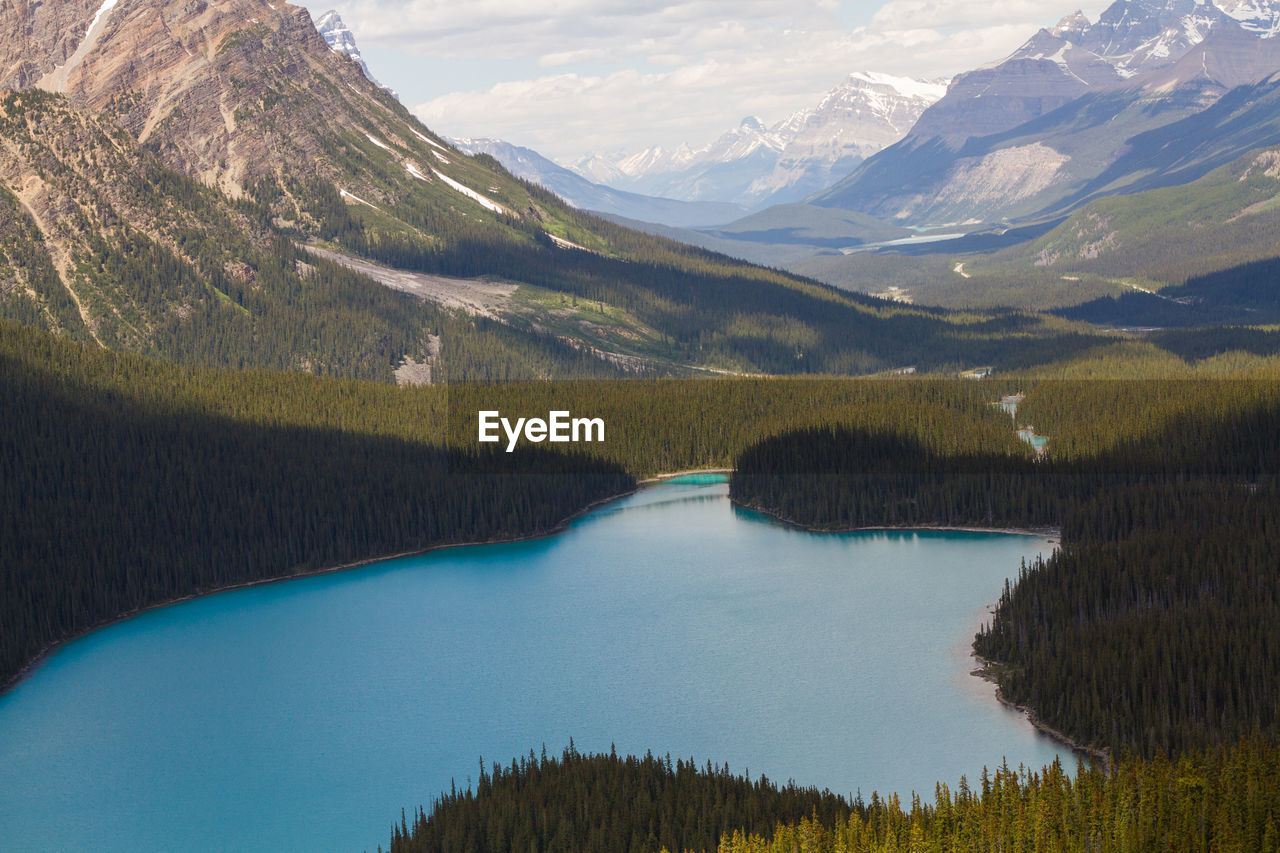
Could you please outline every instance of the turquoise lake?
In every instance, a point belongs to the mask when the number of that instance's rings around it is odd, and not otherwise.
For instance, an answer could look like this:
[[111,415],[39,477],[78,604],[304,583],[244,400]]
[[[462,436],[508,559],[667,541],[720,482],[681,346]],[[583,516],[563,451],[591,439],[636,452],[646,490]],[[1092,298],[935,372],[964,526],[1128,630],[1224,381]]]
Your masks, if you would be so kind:
[[936,781],[976,780],[984,766],[1049,763],[1060,749],[995,700],[992,685],[969,675],[971,636],[1023,559],[1053,548],[1043,537],[957,532],[805,533],[731,506],[725,483],[701,476],[654,486],[583,516],[561,535],[522,543],[454,548],[344,572],[230,592],[151,611],[68,644],[0,700],[0,850],[373,850],[388,843],[391,823],[443,790],[478,777],[478,767],[543,749],[557,754],[573,739],[579,751],[668,754],[844,793],[917,790],[931,801]]

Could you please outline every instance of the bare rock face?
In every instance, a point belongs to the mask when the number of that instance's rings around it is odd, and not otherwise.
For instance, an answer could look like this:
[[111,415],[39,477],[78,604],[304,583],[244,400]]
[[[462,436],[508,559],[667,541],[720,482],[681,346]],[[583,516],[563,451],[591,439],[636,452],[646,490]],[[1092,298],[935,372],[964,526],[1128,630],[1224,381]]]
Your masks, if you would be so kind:
[[23,89],[34,85],[40,78],[70,57],[83,38],[101,0],[58,0],[8,0],[0,4],[0,31],[6,35],[0,42],[0,89]]
[[[360,121],[373,131],[403,110],[365,78],[357,66],[332,52],[302,7],[264,0],[115,0],[47,4],[20,2],[0,7],[10,23],[6,30],[24,33],[23,40],[0,48],[8,87],[37,87],[63,93],[73,105],[114,121],[139,141],[156,151],[168,165],[234,195],[263,175],[315,173],[325,145]],[[46,5],[60,6],[56,15]]]

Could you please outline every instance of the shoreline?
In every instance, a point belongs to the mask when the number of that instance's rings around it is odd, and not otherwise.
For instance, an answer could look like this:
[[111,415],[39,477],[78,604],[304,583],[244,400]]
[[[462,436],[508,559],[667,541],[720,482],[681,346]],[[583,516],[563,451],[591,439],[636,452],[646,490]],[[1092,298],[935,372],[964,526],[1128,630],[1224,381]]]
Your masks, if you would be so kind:
[[1030,528],[926,524],[908,525],[884,525],[837,527],[817,527],[787,518],[771,510],[742,503],[730,497],[730,501],[734,506],[761,514],[789,527],[815,533],[842,533],[888,531],[904,532],[925,530],[932,531],[991,533],[1040,537],[1048,538],[1053,537],[1060,541],[1050,544],[1060,545],[1061,529],[1056,527]]
[[[95,632],[151,611],[222,593],[342,572],[401,558],[419,556],[441,550],[482,545],[510,544],[547,538],[561,534],[576,520],[604,505],[635,494],[645,487],[683,476],[698,474],[732,474],[733,468],[706,468],[681,470],[637,480],[635,488],[589,503],[545,531],[516,537],[442,543],[425,548],[374,556],[304,571],[226,585],[191,593],[151,604],[104,619],[72,635],[48,644],[0,686],[0,699],[36,672],[49,658],[64,646]],[[817,533],[926,530],[984,532],[1039,536],[1061,536],[1055,528],[1032,529],[925,526],[870,527],[827,530],[805,526],[767,511],[741,504],[729,497],[731,504],[760,513],[789,526]],[[1096,754],[1041,724],[1030,710],[1020,708],[1037,729],[1077,751],[1092,755]],[[1018,709],[1002,697],[997,683],[996,697],[1004,704]]]
[[658,483],[684,476],[703,474],[722,474],[731,475],[735,469],[731,468],[706,468],[704,469],[692,469],[660,474],[637,481],[638,485],[642,485]]
[[548,530],[515,537],[436,544],[425,548],[369,557],[289,574],[280,575],[216,587],[161,601],[128,611],[98,622],[72,635],[48,644],[0,686],[0,699],[31,675],[62,647],[101,630],[151,611],[222,593],[320,576],[364,567],[392,560],[423,555],[441,550],[474,546],[510,544],[547,538],[558,535],[577,519],[603,505],[635,494],[644,483],[656,480],[637,481],[637,488],[594,501],[563,519]]
[[1111,765],[1111,756],[1108,750],[1090,745],[1080,743],[1042,720],[1033,708],[1013,702],[1004,695],[995,673],[1004,665],[985,659],[975,651],[971,651],[971,657],[979,663],[979,667],[969,674],[995,685],[995,699],[1005,707],[1022,713],[1034,728],[1042,734],[1064,745],[1077,754],[1086,756],[1100,764],[1104,772],[1109,772]]
[[47,644],[34,657],[0,685],[1,698],[32,674],[62,647],[95,632],[151,611],[226,592],[314,577],[355,569],[386,561],[422,555],[445,549],[487,545],[510,544],[552,537],[560,534],[577,519],[608,503],[633,495],[643,487],[681,476],[695,474],[732,473],[732,468],[709,468],[684,470],[662,474],[636,481],[635,488],[593,502],[579,509],[547,530],[516,537],[441,543],[426,548],[373,556],[289,574],[280,575],[216,587],[157,602],[119,614],[96,623],[70,636]]
[[[980,664],[978,668],[970,671],[969,675],[990,683],[995,687],[995,699],[1003,706],[1021,713],[1034,729],[1075,753],[1099,762],[1105,771],[1110,769],[1110,754],[1105,750],[1080,743],[1044,722],[1033,708],[1012,702],[1005,697],[995,674],[1000,665],[984,658],[975,651],[972,640],[968,645],[969,656]],[[1061,528],[1008,528],[944,525],[877,526],[834,528],[817,528],[785,518],[771,511],[743,504],[730,498],[734,505],[750,511],[757,512],[790,527],[814,533],[842,533],[884,531],[904,532],[918,530],[992,533],[1041,537],[1054,537],[1058,540],[1051,543],[1056,548],[1061,546]]]

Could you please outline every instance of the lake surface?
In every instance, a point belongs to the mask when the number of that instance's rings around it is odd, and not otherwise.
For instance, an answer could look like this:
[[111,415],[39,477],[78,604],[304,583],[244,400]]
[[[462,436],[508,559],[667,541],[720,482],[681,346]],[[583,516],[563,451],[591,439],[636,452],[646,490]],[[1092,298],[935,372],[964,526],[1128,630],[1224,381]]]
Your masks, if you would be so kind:
[[0,846],[1,850],[372,850],[388,842],[391,823],[441,790],[477,777],[479,765],[575,744],[580,751],[667,754],[845,793],[917,789],[931,801],[935,780],[977,779],[984,765],[1047,764],[1059,750],[1016,713],[997,705],[990,685],[969,675],[971,634],[1022,560],[1052,548],[1044,538],[956,532],[809,534],[731,506],[726,485],[701,477],[658,485],[584,516],[560,536],[522,543],[449,549],[352,571],[225,593],[149,612],[71,643],[0,700]]

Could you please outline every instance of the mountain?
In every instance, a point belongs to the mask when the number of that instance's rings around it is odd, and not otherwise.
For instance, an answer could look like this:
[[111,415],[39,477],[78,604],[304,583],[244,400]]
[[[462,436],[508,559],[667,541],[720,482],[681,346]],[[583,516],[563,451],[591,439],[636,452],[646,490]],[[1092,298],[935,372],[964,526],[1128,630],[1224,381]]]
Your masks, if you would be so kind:
[[[428,368],[450,380],[706,371],[872,373],[903,361],[940,370],[967,363],[1015,363],[1088,345],[1088,339],[1029,317],[995,317],[978,327],[930,311],[895,306],[623,228],[571,208],[552,193],[514,177],[489,155],[468,156],[432,133],[321,37],[305,9],[267,0],[109,0],[102,6],[4,5],[0,58],[12,121],[0,128],[0,171],[9,177],[0,201],[13,215],[5,248],[0,313],[177,361],[286,368],[389,380],[400,368]],[[58,141],[63,125],[84,128],[64,144]]]
[[[1162,177],[1117,170],[1146,153],[1137,142],[1141,134],[1153,134],[1206,110],[1233,87],[1256,83],[1280,68],[1280,43],[1213,6],[1186,0],[1118,0],[1093,24],[1078,12],[1051,29],[1041,30],[1009,58],[957,77],[942,100],[926,110],[907,137],[867,161],[844,180],[812,198],[813,203],[854,210],[910,224],[992,221],[1050,215],[1100,194],[1158,185]],[[1199,174],[1187,173],[1168,181],[1189,180],[1268,140],[1265,129],[1246,149],[1230,146],[1216,156],[1206,139]]]
[[998,252],[985,261],[970,264],[971,272],[980,275],[985,268],[1035,269],[1058,273],[1141,281],[1146,288],[1183,284],[1189,276],[1205,275],[1237,265],[1276,256],[1276,234],[1280,232],[1280,147],[1256,149],[1188,184],[1099,199],[1086,205],[1048,233],[1021,246]]
[[118,126],[70,107],[63,98],[36,90],[0,94],[0,275],[0,315],[106,347],[163,356],[174,361],[229,367],[257,366],[388,380],[399,358],[427,359],[430,347],[429,332],[443,317],[429,305],[368,283],[334,265],[306,257],[264,222],[265,209],[237,201],[175,172]]
[[830,91],[816,107],[797,112],[774,128],[773,132],[785,142],[773,172],[753,182],[751,192],[772,204],[795,201],[823,189],[850,171],[862,161],[903,137],[917,121],[924,109],[942,97],[946,90],[945,82],[923,81],[869,72],[855,72],[841,85]]
[[589,180],[579,174],[561,166],[531,149],[495,139],[449,139],[452,144],[469,154],[487,154],[494,157],[512,174],[547,188],[576,208],[628,219],[686,228],[721,224],[739,218],[748,211],[740,205],[716,202],[692,202],[649,196],[618,190]]
[[314,20],[315,27],[332,50],[348,57],[358,65],[366,77],[372,82],[387,90],[393,97],[397,97],[397,93],[379,83],[370,71],[356,43],[352,32],[345,24],[336,10],[329,10]]
[[574,165],[575,170],[593,180],[626,190],[686,200],[728,201],[755,209],[798,200],[824,187],[869,156],[904,136],[926,107],[944,95],[946,84],[858,71],[828,93],[817,106],[797,112],[769,128],[759,118],[749,117],[711,144],[696,150],[685,144],[674,149],[653,148],[615,159],[591,155]]

